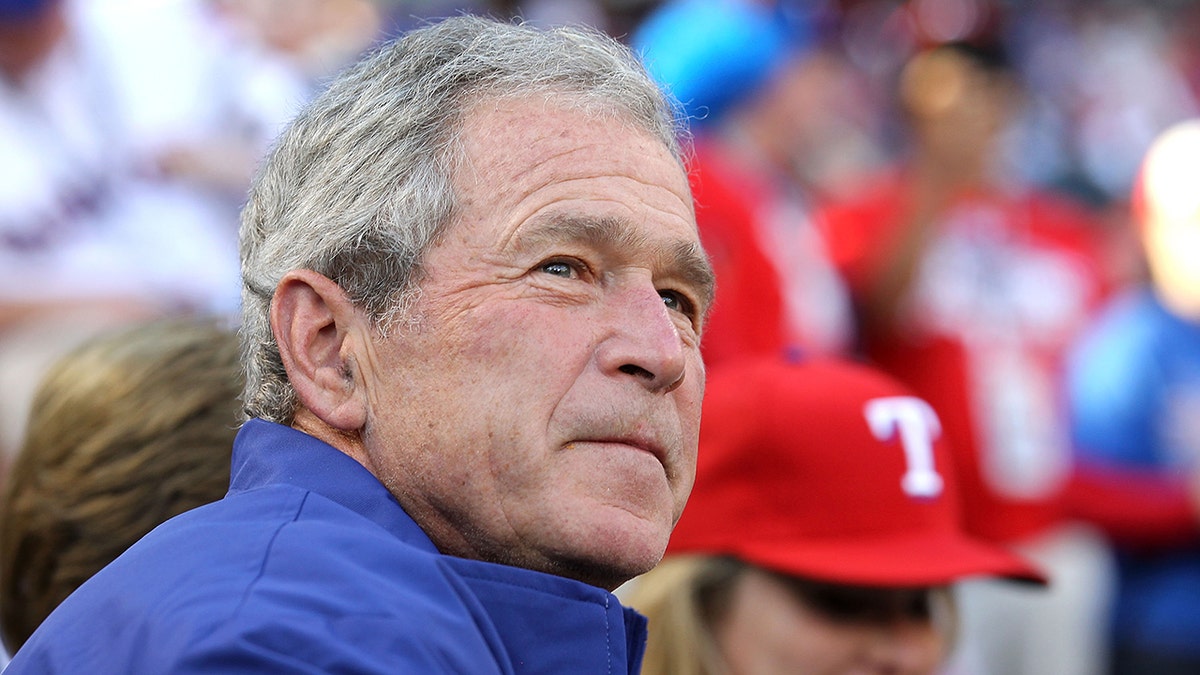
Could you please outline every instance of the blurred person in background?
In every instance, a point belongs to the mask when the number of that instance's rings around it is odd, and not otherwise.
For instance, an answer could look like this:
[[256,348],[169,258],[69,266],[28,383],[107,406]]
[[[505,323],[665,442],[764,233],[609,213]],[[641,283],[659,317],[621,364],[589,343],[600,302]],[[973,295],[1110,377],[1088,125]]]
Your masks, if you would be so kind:
[[1072,0],[1052,3],[1028,3],[1018,12],[1012,12],[1007,33],[1025,85],[1026,101],[1018,124],[1010,131],[1008,161],[1026,179],[1072,195],[1096,207],[1103,220],[1099,226],[1108,240],[1106,265],[1119,285],[1138,282],[1142,265],[1135,227],[1130,222],[1129,198],[1138,167],[1153,138],[1170,125],[1197,114],[1200,88],[1196,87],[1197,23],[1200,7],[1192,3],[1087,2]]
[[[3,0],[0,4],[0,451],[4,464],[16,448],[33,389],[43,369],[66,350],[95,331],[185,301],[167,279],[155,276],[160,259],[178,261],[169,239],[160,235],[138,236],[124,221],[115,197],[129,157],[120,146],[118,98],[98,57],[102,52],[76,28],[70,5],[64,0]],[[157,226],[157,230],[170,231],[190,247],[212,254],[212,238],[189,236],[190,222]],[[137,257],[125,254],[140,242],[151,244],[138,252],[155,251],[141,266],[133,264]],[[212,268],[229,267],[231,248],[211,262]]]
[[1045,566],[1052,581],[1049,593],[1035,594],[985,580],[966,582],[962,592],[963,626],[959,666],[963,672],[1094,675],[1102,666],[1103,632],[1100,622],[1111,571],[1103,541],[1091,530],[1066,520],[1062,500],[1071,477],[1071,447],[1061,397],[1062,356],[1108,289],[1096,224],[1081,207],[1028,185],[1002,169],[999,144],[1021,93],[1000,42],[981,39],[938,44],[915,53],[900,73],[897,93],[908,124],[911,146],[894,170],[865,185],[859,195],[825,207],[820,217],[834,257],[852,289],[864,355],[913,388],[937,410],[955,456],[967,530],[990,541],[1020,549]]
[[816,44],[819,17],[803,14],[797,3],[762,3],[745,0],[671,0],[652,12],[633,35],[632,43],[654,75],[677,100],[693,131],[690,176],[701,237],[716,269],[719,291],[702,346],[707,367],[719,367],[724,361],[751,354],[780,355],[789,350],[817,354],[843,353],[850,349],[853,333],[848,292],[828,259],[824,242],[809,218],[811,191],[797,180],[793,168],[801,149],[812,144],[819,117],[836,115],[828,85],[834,80],[817,75],[826,64]]
[[136,324],[93,337],[55,363],[38,387],[23,444],[6,479],[0,505],[0,629],[7,652],[14,653],[58,604],[83,583],[157,525],[189,509],[220,499],[228,489],[232,442],[241,419],[239,400],[242,382],[237,335],[212,320],[173,319]]
[[1161,134],[1145,156],[1133,201],[1135,218],[1149,273],[1148,282],[1115,298],[1073,351],[1068,376],[1074,438],[1080,469],[1134,488],[1128,499],[1080,503],[1079,514],[1104,526],[1117,548],[1119,580],[1112,620],[1112,675],[1180,675],[1200,672],[1200,529],[1194,496],[1200,484],[1200,182],[1200,120],[1194,119],[1173,126]]
[[644,674],[649,675],[932,675],[947,658],[955,642],[957,614],[951,585],[966,576],[991,575],[1038,583],[1044,581],[1033,567],[1004,548],[971,536],[962,529],[959,493],[947,443],[934,410],[897,381],[877,370],[850,362],[823,359],[794,362],[758,359],[732,362],[712,374],[705,397],[696,484],[661,565],[630,583],[625,599],[651,619]]
[[[272,137],[309,94],[317,71],[305,71],[277,45],[234,22],[234,7],[248,15],[254,0],[0,0],[0,465],[16,448],[34,385],[52,360],[97,331],[143,317],[189,313],[233,316],[239,300],[236,242],[237,217],[253,168]],[[364,47],[370,20],[359,20],[362,27],[337,40],[341,51],[325,49],[321,68],[333,70],[347,54]],[[316,1],[287,6],[292,17],[310,15]],[[320,41],[309,20],[305,34],[288,45]],[[329,33],[341,24],[326,22]]]
[[1195,92],[1189,88],[1182,50],[1196,42],[1196,33],[1187,31],[1183,18],[1193,3],[1166,3],[1076,2],[1073,17],[1074,59],[1063,59],[1059,69],[1066,67],[1073,71],[1065,89],[1057,94],[1070,96],[1067,125],[1061,136],[1073,148],[1080,177],[1085,179],[1108,200],[1124,204],[1133,184],[1143,157],[1153,139],[1168,126],[1200,113]]
[[[211,98],[191,104],[198,122],[188,129],[176,129],[148,150],[157,178],[182,183],[224,199],[235,220],[253,172],[271,140],[301,104],[307,101],[325,79],[353,60],[380,37],[383,19],[375,2],[367,0],[205,0],[169,0],[185,11],[196,32],[189,49],[198,55],[189,87]],[[120,0],[128,6],[135,0]]]

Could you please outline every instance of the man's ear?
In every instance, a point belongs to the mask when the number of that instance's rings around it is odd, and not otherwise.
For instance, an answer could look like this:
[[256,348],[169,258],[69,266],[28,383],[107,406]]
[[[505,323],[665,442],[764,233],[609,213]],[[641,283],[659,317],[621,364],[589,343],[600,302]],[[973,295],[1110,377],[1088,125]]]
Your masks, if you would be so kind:
[[271,327],[279,348],[281,360],[301,405],[334,429],[347,432],[357,431],[365,425],[367,415],[366,398],[362,383],[354,369],[356,341],[364,332],[359,322],[364,320],[344,292],[335,282],[312,270],[298,269],[286,273],[276,288],[270,311]]

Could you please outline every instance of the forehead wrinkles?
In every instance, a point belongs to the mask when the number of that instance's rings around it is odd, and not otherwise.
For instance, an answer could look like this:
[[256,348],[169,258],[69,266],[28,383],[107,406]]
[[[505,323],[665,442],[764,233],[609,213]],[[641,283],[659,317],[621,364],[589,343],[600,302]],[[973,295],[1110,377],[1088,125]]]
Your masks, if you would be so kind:
[[[510,176],[525,176],[543,166],[577,153],[599,153],[587,164],[602,172],[616,171],[633,175],[640,166],[639,157],[658,154],[682,168],[667,146],[618,110],[597,110],[571,105],[568,94],[563,94],[569,98],[566,102],[551,98],[486,96],[465,107],[459,135],[460,156],[469,162],[476,173],[490,176],[494,172]],[[604,160],[604,165],[595,165],[595,159]]]
[[609,188],[617,191],[609,195],[627,203],[638,202],[673,215],[676,206],[664,202],[654,205],[666,195],[652,196],[659,189],[678,201],[679,215],[691,216],[692,204],[684,168],[662,142],[620,115],[595,115],[567,106],[532,99],[486,99],[476,104],[467,113],[457,144],[457,164],[454,180],[461,204],[485,206],[493,216],[513,209],[512,216],[531,215],[539,205],[520,206],[526,198],[559,185],[570,198],[572,183],[585,181],[578,196],[587,196],[593,179],[629,181],[628,188]]

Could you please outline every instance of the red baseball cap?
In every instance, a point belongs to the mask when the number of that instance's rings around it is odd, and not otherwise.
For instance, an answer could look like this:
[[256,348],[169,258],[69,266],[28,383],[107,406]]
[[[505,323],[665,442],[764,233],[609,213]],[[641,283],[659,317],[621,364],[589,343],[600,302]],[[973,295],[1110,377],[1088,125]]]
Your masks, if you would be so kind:
[[890,587],[937,586],[979,574],[1045,584],[1045,576],[1007,549],[970,537],[961,527],[960,506],[949,454],[934,409],[892,378],[865,366],[842,360],[822,359],[809,361],[755,360],[724,365],[710,376],[704,401],[696,482],[666,555],[689,553],[726,554],[780,572],[833,583]]

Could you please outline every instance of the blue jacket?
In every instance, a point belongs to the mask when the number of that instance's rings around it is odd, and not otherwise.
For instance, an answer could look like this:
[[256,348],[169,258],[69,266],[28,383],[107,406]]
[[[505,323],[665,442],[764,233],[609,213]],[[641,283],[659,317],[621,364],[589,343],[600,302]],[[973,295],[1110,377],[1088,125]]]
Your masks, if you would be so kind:
[[639,671],[645,640],[645,618],[621,606],[613,594],[582,583],[544,573],[442,555],[378,480],[347,455],[299,431],[254,419],[245,425],[234,444],[232,487],[223,500],[183,514],[157,528],[85,584],[48,618],[10,663],[6,675],[29,673],[557,673],[624,673]]
[[[1074,436],[1079,461],[1108,468],[1158,472],[1165,475],[1190,476],[1200,469],[1200,325],[1171,315],[1147,289],[1122,296],[1105,312],[1071,357],[1068,379]],[[1115,639],[1123,646],[1158,652],[1168,651],[1200,658],[1200,540],[1161,550],[1118,549],[1118,586],[1113,618]]]

